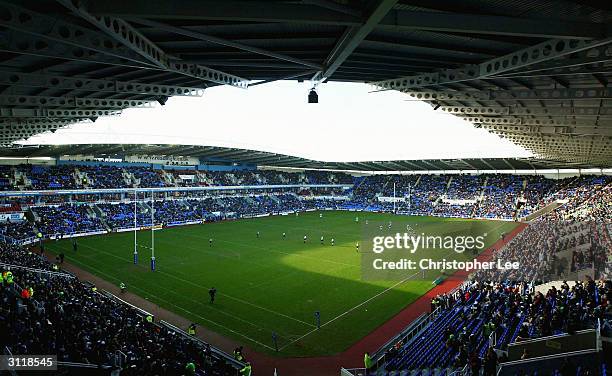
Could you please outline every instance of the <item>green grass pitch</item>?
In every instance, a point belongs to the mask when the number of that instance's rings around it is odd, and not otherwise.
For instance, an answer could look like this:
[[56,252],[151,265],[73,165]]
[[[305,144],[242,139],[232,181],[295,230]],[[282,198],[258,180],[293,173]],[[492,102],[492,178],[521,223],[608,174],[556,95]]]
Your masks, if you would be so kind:
[[[428,233],[443,234],[456,233],[476,224],[488,231],[487,246],[497,240],[502,232],[509,232],[515,227],[514,223],[418,217],[403,217],[387,214],[324,211],[322,219],[318,212],[221,222],[171,228],[155,231],[155,252],[158,269],[153,273],[149,267],[151,231],[140,231],[138,236],[140,263],[133,265],[134,232],[130,232],[80,238],[77,252],[73,253],[70,239],[48,243],[47,249],[54,253],[64,252],[67,261],[115,284],[125,282],[129,290],[204,327],[225,335],[260,351],[275,354],[271,333],[278,334],[279,356],[313,356],[334,354],[344,350],[383,323],[433,287],[431,280],[413,279],[400,283],[392,281],[362,281],[361,276],[361,261],[354,245],[362,238],[366,219],[372,224],[376,221],[393,221],[395,227],[401,221],[409,221]],[[208,289],[214,286],[219,290],[214,304],[209,304]],[[322,328],[316,330],[314,311],[320,311]],[[303,243],[304,234],[308,234],[308,244]],[[208,238],[214,238],[213,246],[209,247]],[[325,245],[319,244],[322,234],[325,238]],[[335,247],[330,245],[331,236],[335,238]]]

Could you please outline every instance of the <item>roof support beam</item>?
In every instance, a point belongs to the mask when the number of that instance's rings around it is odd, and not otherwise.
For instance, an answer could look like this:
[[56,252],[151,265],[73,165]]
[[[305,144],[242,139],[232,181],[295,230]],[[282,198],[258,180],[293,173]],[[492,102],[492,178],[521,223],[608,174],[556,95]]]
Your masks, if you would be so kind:
[[88,98],[66,97],[36,96],[14,95],[2,95],[0,98],[0,106],[22,106],[46,108],[46,107],[61,108],[82,108],[123,109],[130,107],[149,108],[153,107],[152,101],[136,100],[126,100],[104,99]]
[[[0,5],[4,15],[0,19],[0,26],[4,26],[21,34],[21,45],[29,39],[24,36],[30,36],[29,42],[34,45],[35,49],[42,50],[46,47],[43,39],[35,39],[34,37],[42,38],[79,48],[89,49],[116,59],[125,59],[137,66],[150,65],[142,57],[122,46],[117,46],[110,38],[102,36],[93,30],[70,23],[57,18],[38,13],[4,1],[0,1]],[[75,50],[70,48],[66,50]]]
[[129,81],[119,81],[87,78],[81,77],[71,77],[42,73],[30,73],[8,72],[0,71],[0,85],[50,88],[60,90],[78,90],[96,92],[107,92],[150,95],[185,96],[201,97],[204,93],[204,89],[198,88],[167,85],[161,85]]
[[12,108],[0,108],[0,116],[12,118],[76,118],[74,119],[83,118],[88,118],[102,116],[108,116],[117,115],[122,112],[119,110],[80,109],[65,110],[67,109],[34,109]]
[[482,128],[496,134],[509,134],[528,135],[539,134],[562,135],[566,135],[573,134],[582,137],[587,135],[612,137],[612,127],[590,126],[561,126],[557,125],[545,126],[536,126],[522,125],[504,126],[498,125],[482,124]]
[[566,68],[575,68],[587,65],[606,63],[612,61],[612,45],[608,44],[584,50],[573,57],[548,61],[541,63],[535,64],[526,69],[515,71],[506,72],[498,77],[512,76],[513,75],[519,76],[537,72],[554,71]]
[[[156,1],[153,5],[150,0],[108,0],[104,1],[89,1],[88,8],[95,15],[111,15],[117,17],[135,17],[153,19],[175,19],[268,22],[301,23],[326,25],[359,26],[363,21],[358,15],[313,5],[315,0],[292,4],[280,2],[246,1],[227,0],[222,3],[204,0],[183,0],[179,2]],[[408,30],[424,30],[480,34],[520,36],[539,38],[585,39],[604,38],[608,31],[604,24],[510,17],[500,16],[400,10],[393,9],[376,27],[383,29]]]
[[484,164],[490,169],[492,170],[496,170],[493,166],[484,159],[480,158],[479,160]]
[[597,122],[595,117],[584,119],[567,119],[563,118],[551,119],[550,116],[530,117],[483,117],[474,116],[472,117],[461,117],[465,120],[475,124],[509,125],[507,126],[522,125],[551,126],[596,126]]
[[584,40],[551,40],[475,65],[468,65],[455,69],[447,69],[433,73],[429,73],[376,82],[372,84],[378,89],[385,90],[406,90],[412,88],[416,88],[495,77],[503,73],[556,59],[561,57],[612,43],[612,38],[590,41]]
[[319,7],[328,9],[357,17],[359,17],[362,15],[360,11],[341,4],[330,0],[302,0],[302,3],[306,4],[315,5]]
[[301,72],[299,73],[293,74],[276,79],[264,80],[253,83],[250,84],[249,87],[255,86],[259,85],[278,81],[283,80],[290,80],[305,76],[308,76],[317,72],[314,70],[310,70],[308,71]]
[[143,25],[185,36],[204,41],[249,52],[260,55],[266,56],[316,69],[322,69],[321,65],[286,55],[239,43],[198,32],[190,30],[186,28],[177,27],[159,22],[155,21],[138,18],[128,19],[128,20]]
[[515,166],[514,166],[510,163],[506,160],[508,159],[502,158],[502,160],[506,165],[510,167],[510,169],[514,170],[516,169]]
[[490,101],[494,100],[501,101],[530,101],[534,100],[541,101],[551,100],[555,101],[572,100],[588,100],[612,98],[612,89],[573,89],[548,89],[518,90],[464,91],[464,92],[445,90],[437,91],[405,91],[412,98],[424,101]]
[[92,24],[101,30],[115,40],[141,56],[158,68],[164,70],[220,84],[225,84],[241,88],[248,88],[248,80],[240,77],[216,70],[199,65],[185,63],[172,58],[156,45],[145,37],[128,23],[121,19],[108,16],[93,16],[82,6],[76,7],[71,0],[57,0],[67,8]]
[[[476,166],[472,165],[467,159],[460,159],[461,162],[468,167],[473,170],[479,170]],[[440,160],[440,162],[444,163],[443,160]]]
[[477,14],[468,14],[444,12],[408,11],[397,10],[391,13],[381,21],[380,27],[389,28],[404,29],[483,34],[543,38],[584,39],[604,38],[609,31],[604,24],[576,23],[567,23],[559,21],[542,19],[532,19],[521,17],[496,16]]
[[313,81],[323,81],[329,78],[336,71],[367,36],[387,13],[391,10],[398,0],[380,0],[363,25],[357,26],[352,26],[347,28],[340,39],[335,46],[326,59],[324,63],[325,68],[313,77]]
[[582,117],[605,115],[612,115],[612,108],[588,107],[569,106],[565,107],[523,107],[509,106],[505,107],[495,106],[490,107],[468,106],[441,106],[439,110],[449,113],[461,116],[495,116],[499,115],[522,116],[584,116]]
[[86,45],[76,45],[58,41],[54,39],[50,39],[44,36],[35,35],[31,35],[21,31],[8,29],[4,32],[4,36],[0,41],[0,51],[5,51],[19,55],[28,55],[44,57],[54,59],[59,59],[77,61],[96,64],[104,64],[121,67],[141,69],[154,69],[156,68],[143,62],[141,63],[92,50]]

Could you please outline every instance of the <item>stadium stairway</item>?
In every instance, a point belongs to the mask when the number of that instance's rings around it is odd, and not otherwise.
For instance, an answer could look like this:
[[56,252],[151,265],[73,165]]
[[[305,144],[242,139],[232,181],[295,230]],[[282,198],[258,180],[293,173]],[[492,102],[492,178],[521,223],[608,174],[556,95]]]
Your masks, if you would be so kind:
[[138,202],[139,211],[141,212],[145,212],[150,214],[151,210],[151,206],[146,202]]
[[98,218],[98,213],[94,210],[92,205],[86,204],[86,208],[88,216],[88,217],[93,218]]
[[347,191],[347,194],[351,195],[352,198],[352,193],[358,189],[366,180],[367,178],[364,176],[360,176],[355,178],[354,179],[354,183],[352,187]]
[[134,186],[138,184],[139,182],[139,180],[135,178],[135,176],[131,173],[127,171],[124,169],[122,169],[122,173],[121,175],[123,178],[128,187]]
[[32,223],[36,223],[36,222],[40,221],[40,217],[32,208],[28,208],[28,209],[25,214],[25,218]]
[[75,167],[74,173],[76,186],[80,188],[87,188],[90,184],[91,182],[86,173]]
[[174,176],[166,171],[165,170],[161,170],[161,176],[164,183],[169,186],[178,186],[178,184],[174,178]]
[[32,182],[23,171],[18,170],[20,169],[15,169],[15,181],[18,185],[20,189],[20,190],[24,190],[27,188],[31,188],[32,184]]
[[97,206],[97,205],[94,204],[90,205],[90,209],[93,213],[95,218],[98,218],[101,222],[106,230],[110,232],[111,230],[112,232],[112,228],[107,222],[107,218],[106,213],[102,210]]
[[544,207],[530,214],[524,218],[522,219],[525,221],[532,221],[544,216],[544,215],[553,211],[557,208],[562,205],[562,201],[555,200]]
[[104,220],[104,219],[106,216],[105,212],[101,210],[98,206],[94,204],[95,205],[91,205],[91,208],[92,210],[96,216],[98,218],[102,220]]

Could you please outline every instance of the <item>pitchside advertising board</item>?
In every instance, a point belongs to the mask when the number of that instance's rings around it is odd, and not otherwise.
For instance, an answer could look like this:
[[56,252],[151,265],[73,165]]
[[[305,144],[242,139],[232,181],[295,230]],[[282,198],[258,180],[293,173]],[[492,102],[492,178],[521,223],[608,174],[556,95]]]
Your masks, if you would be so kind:
[[0,222],[4,222],[8,221],[13,222],[18,222],[23,221],[24,217],[24,213],[0,213]]

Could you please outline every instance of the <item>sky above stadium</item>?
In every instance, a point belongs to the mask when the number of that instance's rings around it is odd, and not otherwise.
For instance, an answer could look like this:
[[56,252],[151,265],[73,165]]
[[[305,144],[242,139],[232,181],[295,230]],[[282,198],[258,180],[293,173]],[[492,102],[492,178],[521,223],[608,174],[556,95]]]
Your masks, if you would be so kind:
[[325,161],[349,161],[462,158],[527,157],[531,155],[528,151],[456,117],[433,109],[429,104],[410,100],[407,95],[393,91],[371,93],[372,88],[364,84],[346,83],[328,83],[318,86],[319,104],[308,104],[306,99],[311,84],[286,81],[255,86],[246,90],[223,86],[208,88],[202,98],[182,97],[171,97],[165,105],[147,109],[126,109],[120,116],[100,118],[93,124],[76,124],[68,128],[33,137],[25,144],[77,144],[100,143],[174,144],[201,145],[245,148],[279,153]]

